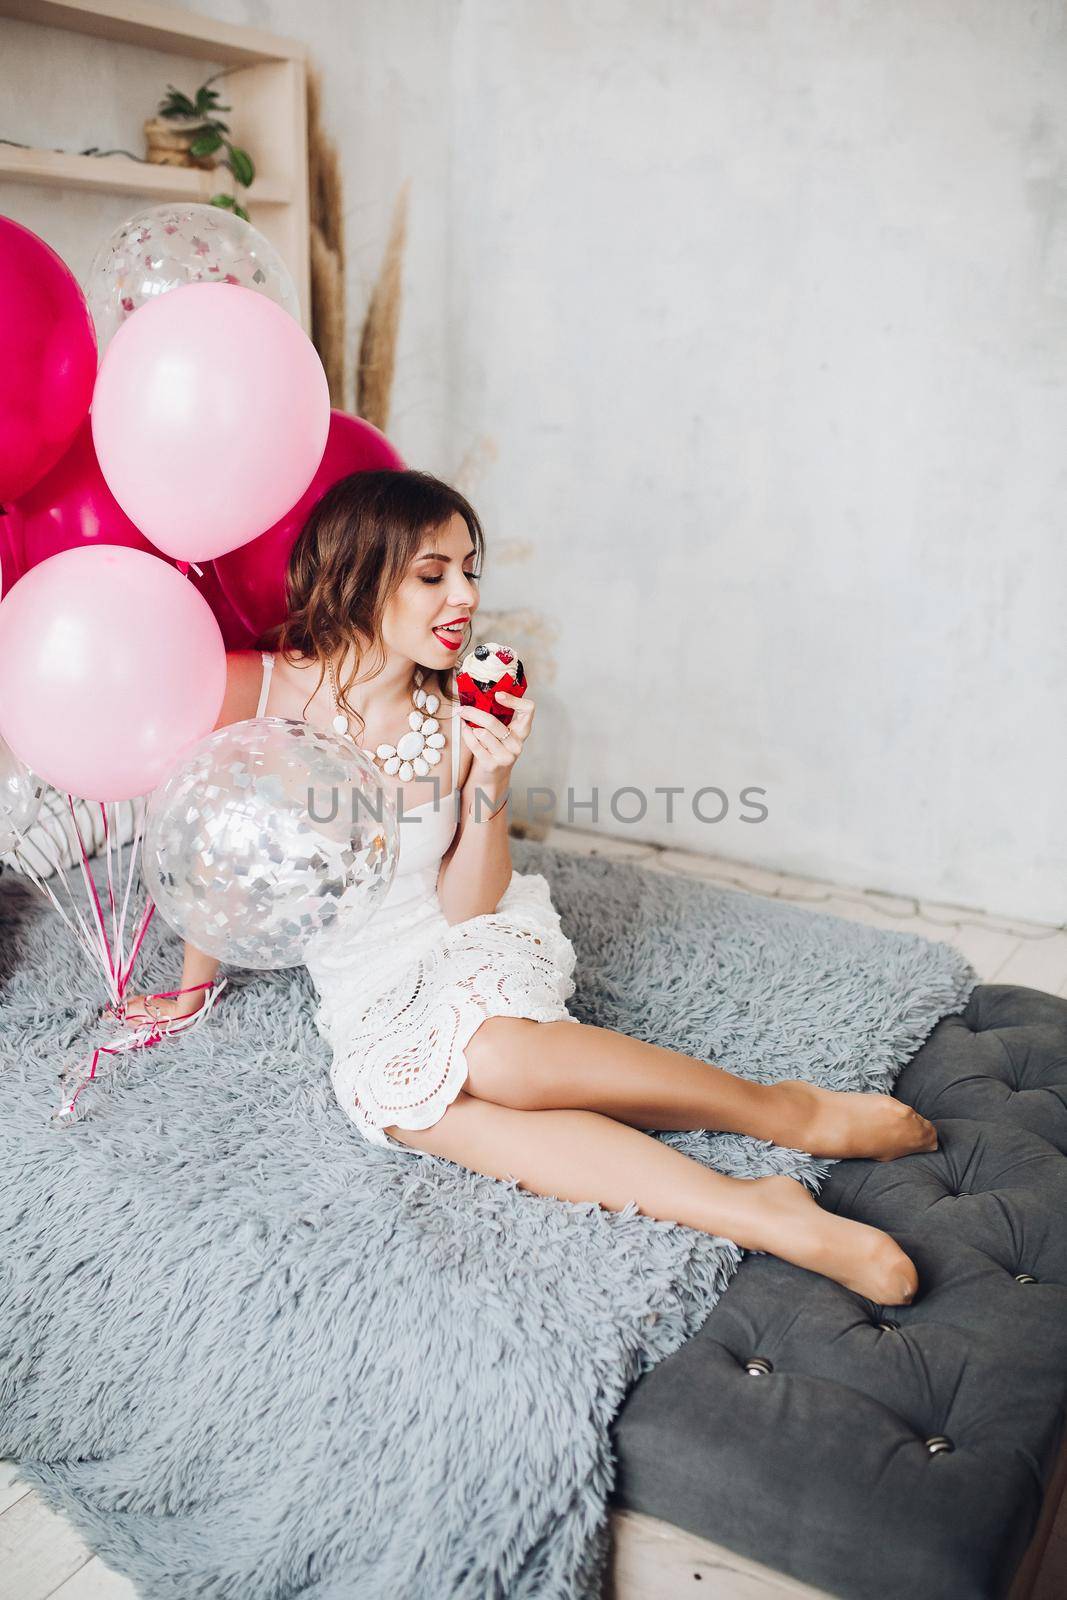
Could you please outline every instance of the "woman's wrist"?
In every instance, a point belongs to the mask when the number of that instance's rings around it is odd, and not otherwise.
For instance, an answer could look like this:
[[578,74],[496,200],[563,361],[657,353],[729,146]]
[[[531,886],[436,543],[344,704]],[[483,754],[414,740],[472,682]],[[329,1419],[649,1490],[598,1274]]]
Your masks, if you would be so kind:
[[[500,794],[491,788],[487,789],[477,784],[467,810],[469,815],[473,815],[476,821],[486,822],[491,820],[503,811],[511,797],[510,785]],[[486,814],[486,806],[491,808]]]

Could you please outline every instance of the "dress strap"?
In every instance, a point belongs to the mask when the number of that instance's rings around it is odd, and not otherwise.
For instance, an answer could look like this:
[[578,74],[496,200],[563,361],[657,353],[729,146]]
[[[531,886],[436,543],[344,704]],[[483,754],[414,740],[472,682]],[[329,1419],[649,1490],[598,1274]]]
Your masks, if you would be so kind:
[[264,717],[268,699],[274,662],[274,654],[268,651],[261,651],[263,668],[261,689],[255,717]]

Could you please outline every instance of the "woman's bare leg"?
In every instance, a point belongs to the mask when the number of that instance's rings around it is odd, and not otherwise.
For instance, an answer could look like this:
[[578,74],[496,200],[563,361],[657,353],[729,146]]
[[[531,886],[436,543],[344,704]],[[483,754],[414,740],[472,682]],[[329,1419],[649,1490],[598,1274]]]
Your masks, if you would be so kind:
[[640,1212],[730,1239],[743,1248],[761,1250],[825,1275],[882,1305],[911,1302],[919,1285],[914,1265],[888,1233],[821,1209],[801,1183],[787,1177],[737,1179],[709,1169],[658,1140],[608,1116],[585,1110],[523,1110],[499,1105],[461,1092],[436,1124],[422,1131],[391,1125],[386,1130],[400,1141],[496,1178],[512,1178],[535,1193],[576,1201],[592,1201],[614,1211],[634,1200]]
[[891,1158],[938,1148],[936,1127],[902,1102],[885,1093],[830,1091],[798,1078],[767,1085],[752,1082],[715,1065],[599,1026],[565,1021],[539,1022],[513,1017],[489,1017],[476,1030],[465,1049],[469,1075],[464,1089],[478,1098],[524,1110],[578,1108],[599,1111],[639,1129],[710,1129],[743,1133],[818,1156]]

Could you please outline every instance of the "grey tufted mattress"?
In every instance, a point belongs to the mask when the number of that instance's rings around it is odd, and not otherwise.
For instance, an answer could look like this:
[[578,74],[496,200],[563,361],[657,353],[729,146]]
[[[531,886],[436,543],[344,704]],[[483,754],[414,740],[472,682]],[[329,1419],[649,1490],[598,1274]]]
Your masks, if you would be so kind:
[[819,1196],[823,1206],[887,1230],[905,1248],[917,1266],[921,1290],[912,1306],[880,1308],[831,1282],[768,1255],[748,1255],[698,1335],[636,1383],[615,1421],[616,1508],[645,1513],[846,1600],[998,1600],[1007,1594],[1034,1533],[1064,1440],[1067,1391],[1067,1000],[1018,986],[977,986],[963,1013],[943,1019],[899,1076],[894,1093],[938,1124],[939,1150],[890,1161],[838,1161]]

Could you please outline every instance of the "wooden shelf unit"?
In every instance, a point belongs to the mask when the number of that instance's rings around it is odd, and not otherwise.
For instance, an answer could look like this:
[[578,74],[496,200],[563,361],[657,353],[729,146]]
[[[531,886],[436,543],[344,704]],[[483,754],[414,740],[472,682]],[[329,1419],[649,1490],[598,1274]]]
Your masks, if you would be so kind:
[[[296,282],[305,330],[310,330],[306,78],[306,50],[304,44],[254,29],[239,27],[148,0],[114,0],[104,4],[73,0],[0,0],[0,16],[235,67],[224,80],[226,99],[233,107],[227,118],[234,143],[248,149],[256,164],[256,182],[240,197],[251,221],[279,249]],[[207,201],[229,177],[225,172],[142,163],[120,155],[101,157],[0,145],[0,178],[48,186],[124,194],[153,201]],[[155,107],[146,103],[146,119]]]

